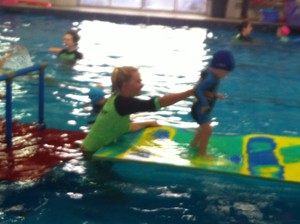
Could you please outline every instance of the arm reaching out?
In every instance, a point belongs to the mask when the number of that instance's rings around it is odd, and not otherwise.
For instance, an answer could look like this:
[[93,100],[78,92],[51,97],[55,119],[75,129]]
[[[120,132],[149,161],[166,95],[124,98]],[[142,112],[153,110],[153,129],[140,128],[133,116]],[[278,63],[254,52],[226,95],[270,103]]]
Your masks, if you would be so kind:
[[187,98],[188,97],[193,95],[194,93],[194,88],[191,89],[183,92],[178,93],[168,94],[163,96],[159,98],[159,101],[160,107],[166,107],[174,104],[178,102]]

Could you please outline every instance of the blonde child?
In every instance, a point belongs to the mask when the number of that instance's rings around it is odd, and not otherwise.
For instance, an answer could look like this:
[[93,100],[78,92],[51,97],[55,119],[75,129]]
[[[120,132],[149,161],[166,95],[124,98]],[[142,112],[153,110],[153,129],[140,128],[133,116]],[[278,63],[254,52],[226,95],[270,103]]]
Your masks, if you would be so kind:
[[107,100],[107,98],[105,98],[104,88],[102,84],[98,84],[95,86],[90,88],[89,93],[88,91],[88,96],[90,100],[91,104],[93,108],[93,112],[94,114],[98,114],[102,109]]

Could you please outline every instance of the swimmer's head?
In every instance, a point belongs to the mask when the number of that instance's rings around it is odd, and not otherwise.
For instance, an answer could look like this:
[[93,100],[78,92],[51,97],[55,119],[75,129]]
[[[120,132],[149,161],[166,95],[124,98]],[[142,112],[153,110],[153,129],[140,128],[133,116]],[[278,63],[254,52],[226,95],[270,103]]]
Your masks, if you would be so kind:
[[235,60],[231,52],[227,50],[222,50],[215,52],[211,61],[210,67],[212,68],[221,69],[227,71],[233,71],[235,67]]
[[253,29],[252,24],[249,20],[245,20],[243,21],[239,24],[238,24],[237,28],[241,34],[243,34],[245,36],[249,36],[251,33]]
[[92,87],[89,92],[88,95],[90,99],[92,104],[94,105],[96,104],[105,97],[105,92],[104,94],[103,88],[102,88],[98,86],[96,87]]
[[64,36],[64,44],[66,47],[77,46],[80,39],[80,37],[76,31],[72,30],[71,30],[67,32],[66,32]]
[[290,28],[287,26],[284,26],[280,27],[280,30],[283,36],[288,36],[290,33]]

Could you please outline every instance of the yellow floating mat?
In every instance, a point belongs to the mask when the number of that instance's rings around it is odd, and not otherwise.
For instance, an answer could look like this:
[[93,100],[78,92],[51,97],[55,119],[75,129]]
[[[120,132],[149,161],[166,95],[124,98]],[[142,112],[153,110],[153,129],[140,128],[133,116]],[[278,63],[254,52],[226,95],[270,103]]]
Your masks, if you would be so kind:
[[118,141],[103,148],[94,153],[93,158],[103,160],[115,160],[148,163],[188,168],[232,174],[286,181],[300,183],[300,138],[287,136],[278,136],[263,134],[239,135],[229,134],[217,135],[213,135],[210,140],[208,148],[208,152],[212,157],[212,159],[206,159],[199,157],[198,150],[189,146],[189,143],[194,136],[195,130],[191,129],[182,129],[171,127],[163,126],[161,127],[148,128],[139,132],[127,134],[121,137]]

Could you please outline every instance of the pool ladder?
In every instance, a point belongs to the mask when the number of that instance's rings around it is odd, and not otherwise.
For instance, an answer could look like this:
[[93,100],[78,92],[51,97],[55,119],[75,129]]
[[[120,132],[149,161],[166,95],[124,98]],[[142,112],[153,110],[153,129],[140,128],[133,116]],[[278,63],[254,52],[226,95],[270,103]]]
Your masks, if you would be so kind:
[[11,148],[12,146],[12,90],[12,84],[15,77],[28,75],[28,74],[37,70],[39,75],[38,78],[38,113],[38,127],[43,130],[46,126],[44,122],[44,89],[45,83],[44,85],[45,69],[47,65],[47,64],[42,62],[29,67],[24,68],[16,71],[11,71],[0,75],[0,81],[5,81],[6,83],[6,94],[5,92],[6,108],[5,106],[6,114],[5,116],[6,120],[6,135],[5,139],[7,147],[7,148]]

